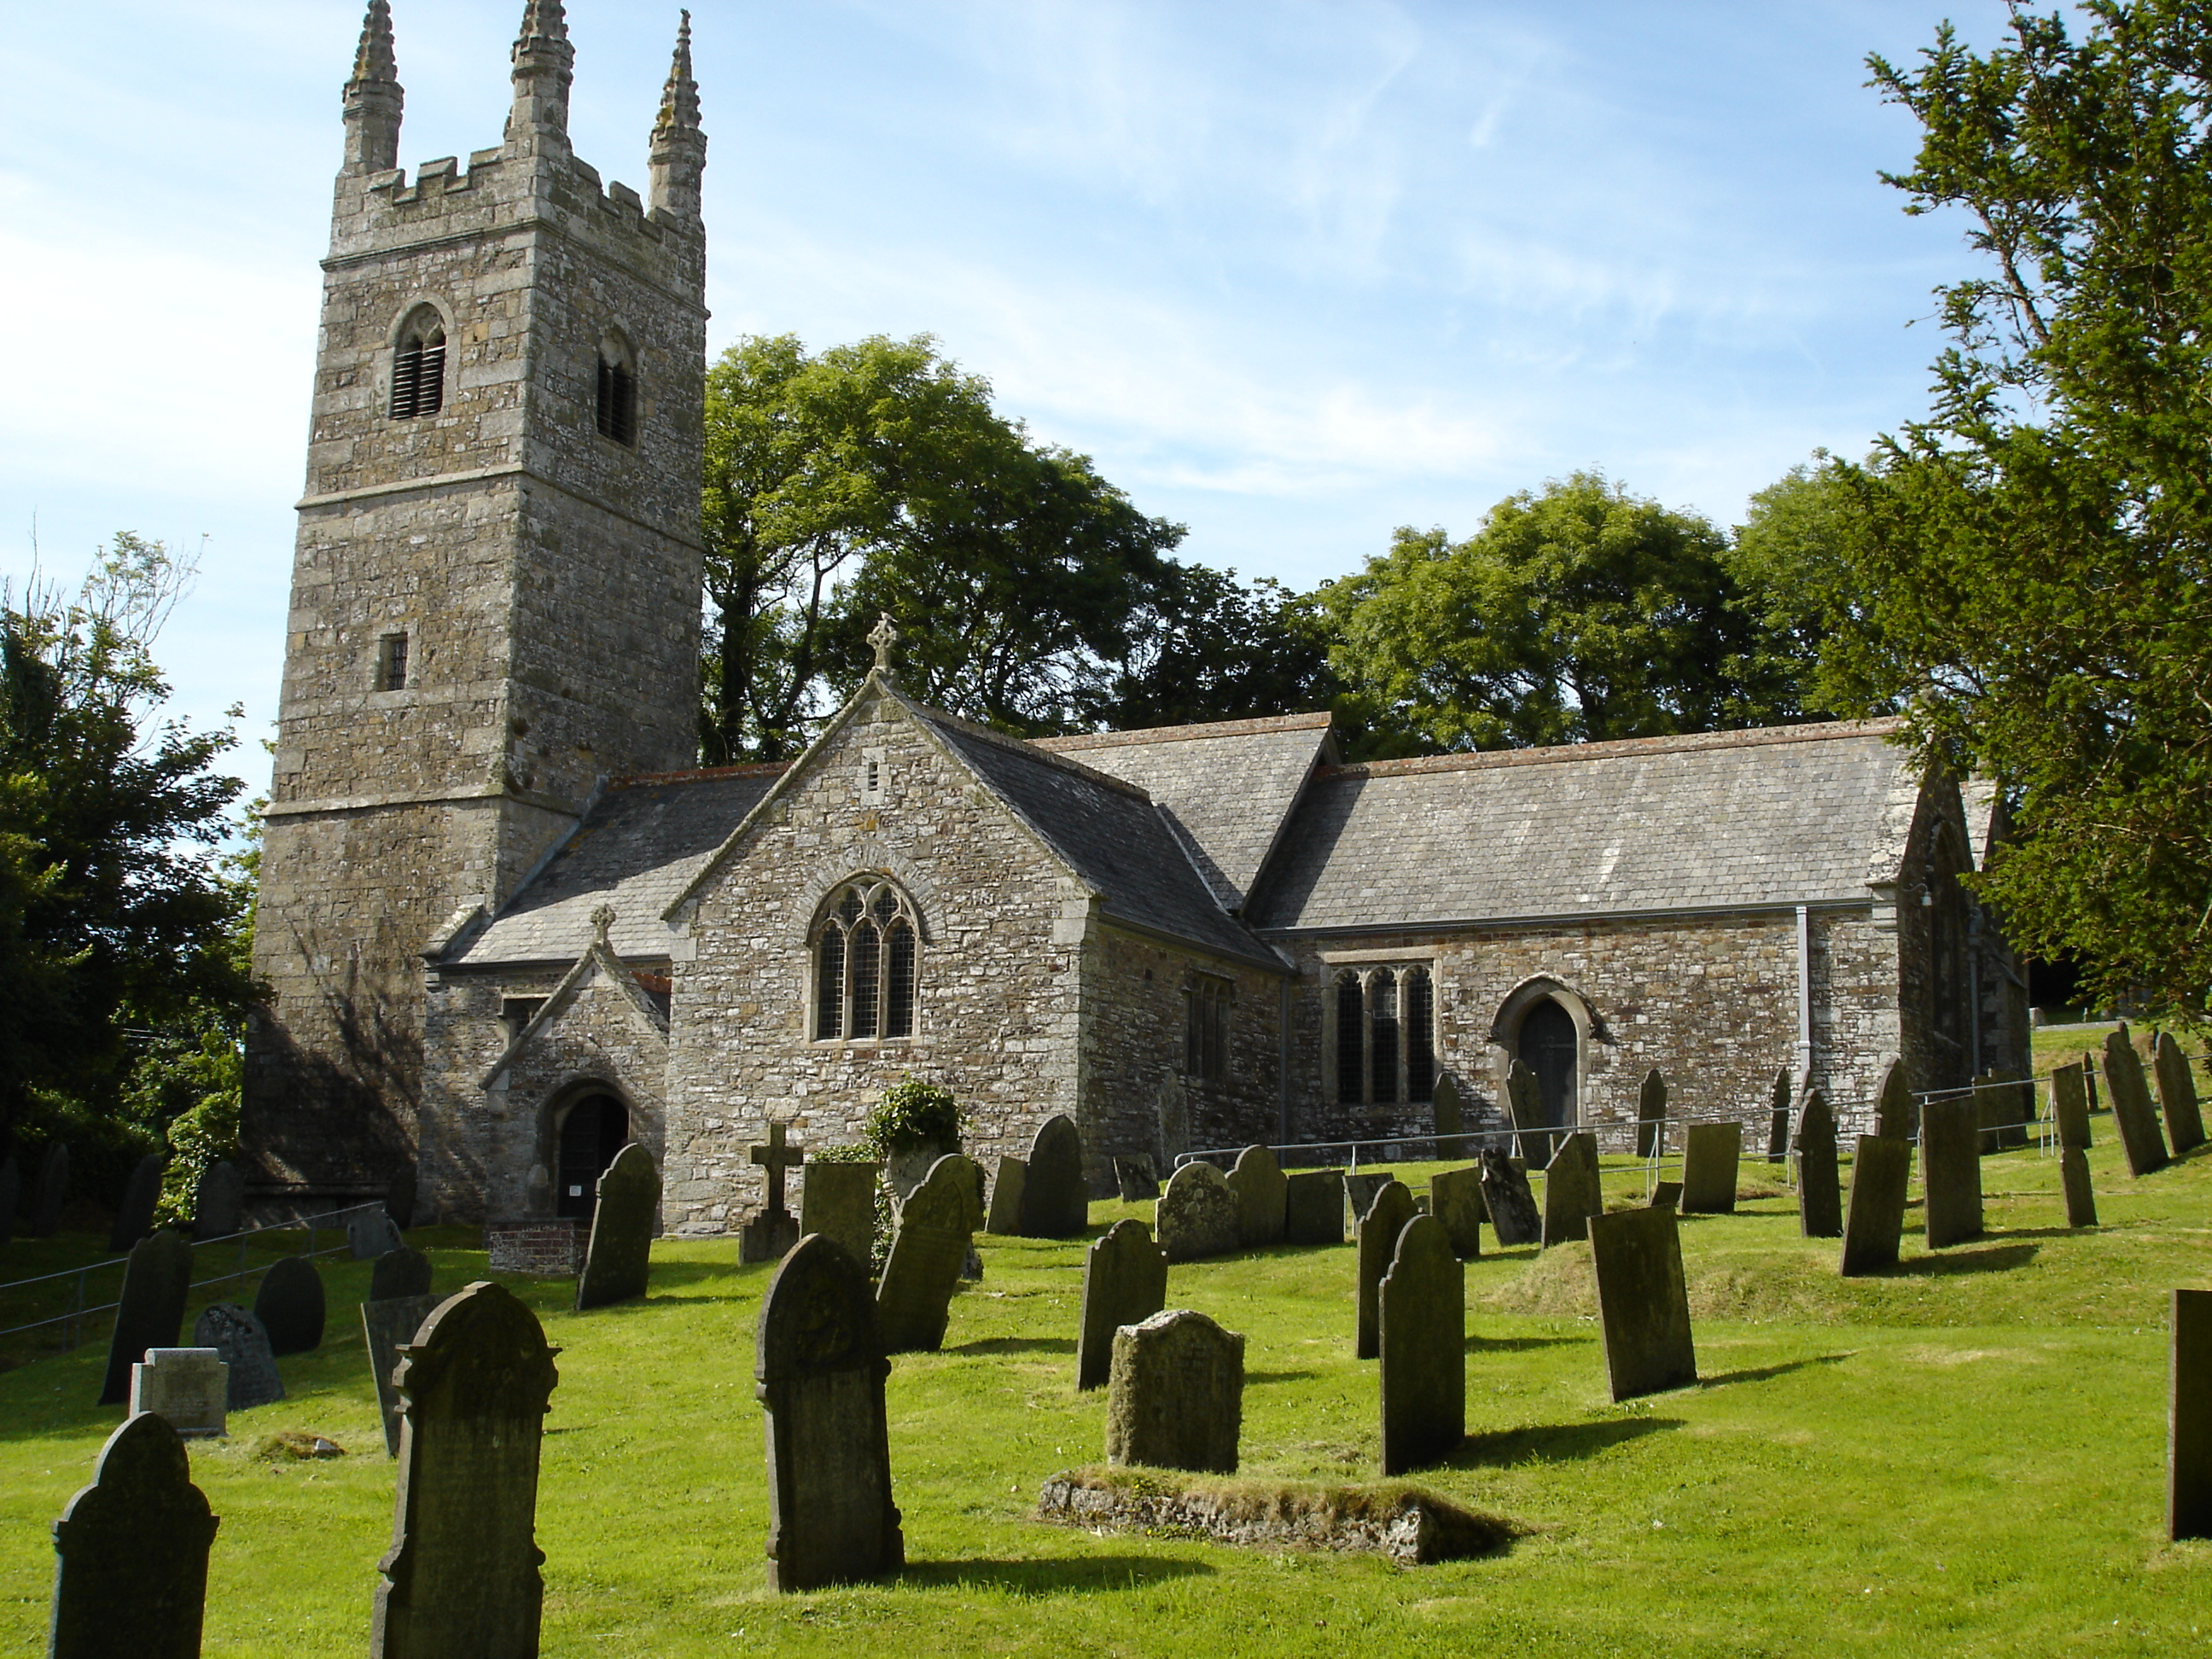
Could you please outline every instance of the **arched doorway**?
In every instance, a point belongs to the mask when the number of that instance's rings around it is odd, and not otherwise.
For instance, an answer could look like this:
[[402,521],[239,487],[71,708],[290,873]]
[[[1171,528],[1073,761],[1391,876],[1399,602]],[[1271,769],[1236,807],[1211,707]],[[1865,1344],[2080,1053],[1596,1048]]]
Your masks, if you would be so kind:
[[1534,1075],[1538,1084],[1546,1127],[1573,1127],[1578,1121],[1577,1078],[1578,1040],[1575,1021],[1566,1008],[1554,999],[1547,996],[1532,1004],[1523,1018],[1518,1041],[1519,1057]]
[[589,1220],[595,1206],[597,1181],[630,1137],[628,1109],[619,1097],[601,1090],[578,1098],[562,1117],[558,1132],[555,1212],[557,1217]]

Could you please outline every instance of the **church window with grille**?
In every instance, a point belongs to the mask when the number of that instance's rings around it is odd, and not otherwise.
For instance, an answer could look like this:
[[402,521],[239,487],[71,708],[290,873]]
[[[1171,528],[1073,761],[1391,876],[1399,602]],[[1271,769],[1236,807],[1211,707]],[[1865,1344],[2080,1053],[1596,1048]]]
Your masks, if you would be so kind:
[[610,356],[604,349],[599,360],[596,405],[596,426],[600,434],[623,445],[634,446],[636,434],[636,386],[634,370],[621,356]]
[[380,691],[394,691],[406,689],[409,683],[409,639],[405,632],[384,635],[379,643],[375,689]]
[[1334,1026],[1329,1049],[1334,1063],[1335,1097],[1340,1104],[1391,1104],[1425,1103],[1432,1097],[1435,1077],[1432,980],[1427,968],[1415,966],[1340,969],[1332,984],[1328,1012]]
[[893,884],[879,878],[862,878],[844,884],[835,895],[820,925],[813,949],[813,1025],[817,1041],[898,1039],[913,1036],[916,1005],[918,925],[907,899]]
[[441,410],[446,351],[443,327],[432,319],[410,323],[403,333],[394,357],[389,410],[391,418],[403,420],[434,415]]
[[1225,1079],[1227,1069],[1227,1032],[1229,1012],[1234,995],[1231,981],[1209,975],[1194,974],[1186,988],[1186,1036],[1184,1072],[1191,1079],[1216,1084]]

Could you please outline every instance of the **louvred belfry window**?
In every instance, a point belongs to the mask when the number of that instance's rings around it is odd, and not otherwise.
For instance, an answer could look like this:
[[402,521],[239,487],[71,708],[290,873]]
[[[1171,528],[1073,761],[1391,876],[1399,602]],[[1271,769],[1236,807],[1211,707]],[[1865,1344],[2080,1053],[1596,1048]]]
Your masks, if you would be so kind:
[[632,370],[620,361],[612,361],[604,355],[599,360],[596,410],[597,429],[601,434],[626,446],[635,445],[635,378]]
[[438,413],[441,409],[446,349],[442,329],[434,325],[412,328],[404,336],[394,358],[390,410],[392,419],[408,419]]
[[895,886],[879,878],[863,878],[845,884],[834,898],[820,926],[813,950],[815,1040],[902,1038],[914,1035],[918,971],[918,925],[908,902]]

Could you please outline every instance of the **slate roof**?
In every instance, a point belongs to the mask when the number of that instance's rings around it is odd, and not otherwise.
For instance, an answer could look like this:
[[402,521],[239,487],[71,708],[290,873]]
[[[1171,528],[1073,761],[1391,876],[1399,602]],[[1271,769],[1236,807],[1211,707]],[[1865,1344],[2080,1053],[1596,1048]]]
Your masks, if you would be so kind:
[[1397,925],[1869,900],[1869,880],[1892,879],[1920,786],[1911,753],[1884,740],[1895,721],[1812,726],[1539,750],[1505,750],[1323,769],[1314,779],[1247,915],[1259,929],[1382,928]]

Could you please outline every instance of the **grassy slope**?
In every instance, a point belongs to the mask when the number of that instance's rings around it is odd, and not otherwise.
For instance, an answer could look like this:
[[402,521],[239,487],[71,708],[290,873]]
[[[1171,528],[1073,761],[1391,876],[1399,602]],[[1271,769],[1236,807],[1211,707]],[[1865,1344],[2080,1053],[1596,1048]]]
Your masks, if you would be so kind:
[[[2212,1642],[2212,1546],[2164,1543],[2165,1291],[2212,1280],[2212,1157],[2133,1184],[2119,1171],[2106,1116],[2094,1154],[2104,1228],[2065,1232],[2053,1164],[2029,1152],[1985,1162],[1992,1238],[1929,1257],[1914,1245],[1893,1279],[1837,1282],[1832,1243],[1802,1244],[1786,1196],[1683,1224],[1704,1384],[1619,1408],[1607,1401],[1582,1249],[1502,1252],[1468,1267],[1470,1442],[1427,1485],[1535,1529],[1500,1558],[1405,1572],[1367,1559],[1245,1553],[1182,1540],[1091,1536],[1025,1518],[1047,1474],[1099,1456],[1103,1401],[1070,1392],[1081,1246],[989,1240],[985,1281],[958,1298],[945,1353],[899,1358],[890,1382],[894,1467],[911,1565],[898,1584],[775,1599],[762,1591],[764,1478],[750,1373],[753,1320],[766,1269],[734,1267],[728,1243],[664,1243],[648,1302],[579,1317],[563,1311],[566,1285],[522,1285],[563,1352],[545,1449],[538,1535],[546,1553],[548,1654],[912,1651],[1044,1654],[1340,1654],[1389,1641],[1457,1651],[1550,1653],[2175,1653]],[[194,1469],[219,1514],[206,1649],[210,1655],[354,1656],[363,1650],[375,1560],[389,1541],[392,1483],[351,1311],[366,1267],[332,1269],[332,1337],[319,1354],[283,1362],[291,1400],[234,1418],[232,1440],[194,1446]],[[1351,1360],[1351,1249],[1286,1250],[1176,1268],[1170,1296],[1248,1334],[1245,1472],[1329,1481],[1366,1476],[1378,1442],[1373,1366]],[[118,1417],[91,1407],[100,1356],[90,1351],[0,1374],[0,1654],[42,1652],[53,1519]],[[290,1427],[325,1432],[355,1450],[338,1462],[271,1466],[246,1455],[254,1436]],[[428,1231],[442,1291],[482,1272],[464,1234]],[[1132,1207],[1096,1205],[1098,1226]]]

